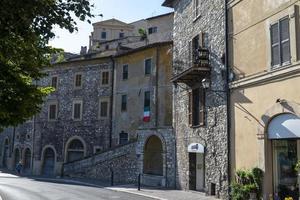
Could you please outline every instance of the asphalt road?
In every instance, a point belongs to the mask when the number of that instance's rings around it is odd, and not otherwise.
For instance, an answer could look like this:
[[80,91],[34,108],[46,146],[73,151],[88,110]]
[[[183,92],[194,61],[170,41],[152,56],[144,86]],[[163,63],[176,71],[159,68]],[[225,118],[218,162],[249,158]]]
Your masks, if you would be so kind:
[[131,194],[109,190],[101,188],[63,183],[42,181],[33,179],[20,177],[0,172],[0,195],[3,200],[153,200],[153,199]]

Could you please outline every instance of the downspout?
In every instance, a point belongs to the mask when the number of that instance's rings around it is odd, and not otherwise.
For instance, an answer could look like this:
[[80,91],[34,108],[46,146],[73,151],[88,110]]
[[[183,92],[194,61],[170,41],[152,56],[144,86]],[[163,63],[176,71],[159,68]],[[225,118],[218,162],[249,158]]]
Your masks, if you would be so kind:
[[110,101],[110,126],[109,143],[109,148],[112,148],[112,136],[113,132],[112,134],[113,128],[113,109],[114,93],[114,82],[115,60],[113,56],[110,57],[110,58],[112,62],[112,76],[111,74],[112,80],[110,81],[112,81]]
[[228,4],[227,6],[228,0],[224,0],[225,6],[224,5],[225,10],[225,58],[226,78],[226,85],[225,87],[227,99],[227,146],[228,150],[227,154],[228,170],[227,168],[228,184],[229,188],[228,189],[228,196],[230,200],[230,193],[231,173],[231,162],[230,157],[231,159],[230,152],[231,152],[230,133],[231,128],[230,127],[231,120],[230,119],[230,93],[229,82],[230,82],[229,78],[230,74],[229,63],[229,48],[228,43],[229,39],[228,26]]
[[35,131],[36,127],[35,126],[36,116],[34,116],[33,119],[33,126],[32,141],[32,151],[31,166],[31,173],[33,176],[33,169],[34,157],[35,153],[34,155],[35,149]]
[[159,49],[159,45],[157,48],[156,46],[156,69],[155,88],[156,92],[155,97],[155,127],[157,131],[158,128],[158,87],[159,71],[158,73],[159,69],[159,51],[158,53]]

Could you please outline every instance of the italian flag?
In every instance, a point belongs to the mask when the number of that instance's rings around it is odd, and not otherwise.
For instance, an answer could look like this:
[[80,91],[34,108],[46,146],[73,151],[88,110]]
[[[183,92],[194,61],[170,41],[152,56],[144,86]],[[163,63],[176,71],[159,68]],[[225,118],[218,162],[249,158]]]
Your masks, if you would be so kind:
[[149,122],[150,120],[150,107],[146,107],[144,108],[144,112],[143,121],[145,122]]

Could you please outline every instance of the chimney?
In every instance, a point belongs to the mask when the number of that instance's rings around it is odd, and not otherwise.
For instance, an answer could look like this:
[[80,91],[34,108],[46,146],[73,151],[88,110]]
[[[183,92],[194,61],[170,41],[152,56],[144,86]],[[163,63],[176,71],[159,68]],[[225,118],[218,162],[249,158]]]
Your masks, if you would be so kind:
[[87,46],[81,46],[80,56],[81,55],[85,55],[87,52]]

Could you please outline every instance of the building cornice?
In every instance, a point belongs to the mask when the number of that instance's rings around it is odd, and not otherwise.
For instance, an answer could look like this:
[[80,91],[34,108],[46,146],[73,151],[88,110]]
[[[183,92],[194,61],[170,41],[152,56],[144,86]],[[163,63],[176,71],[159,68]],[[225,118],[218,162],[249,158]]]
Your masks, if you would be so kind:
[[275,70],[270,71],[258,74],[243,78],[239,80],[231,82],[229,86],[231,88],[229,89],[243,88],[257,85],[258,84],[264,83],[268,83],[272,81],[280,79],[280,78],[292,76],[298,73],[300,73],[300,63],[299,61],[289,66],[279,68]]

